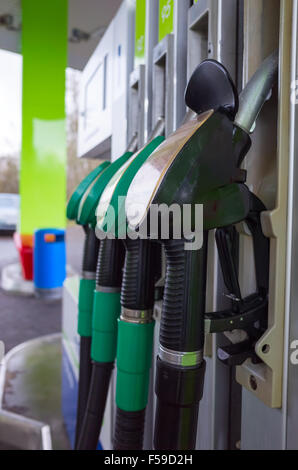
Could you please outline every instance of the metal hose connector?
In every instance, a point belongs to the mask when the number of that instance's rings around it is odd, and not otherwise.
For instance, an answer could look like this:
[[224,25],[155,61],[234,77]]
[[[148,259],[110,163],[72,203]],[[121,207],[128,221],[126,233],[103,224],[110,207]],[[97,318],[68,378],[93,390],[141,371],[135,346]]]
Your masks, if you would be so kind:
[[279,63],[278,51],[276,51],[267,57],[242,91],[239,98],[239,109],[235,119],[235,124],[237,125],[249,133],[253,132],[255,122],[265,102],[268,98],[270,92],[277,80],[278,74],[278,61]]

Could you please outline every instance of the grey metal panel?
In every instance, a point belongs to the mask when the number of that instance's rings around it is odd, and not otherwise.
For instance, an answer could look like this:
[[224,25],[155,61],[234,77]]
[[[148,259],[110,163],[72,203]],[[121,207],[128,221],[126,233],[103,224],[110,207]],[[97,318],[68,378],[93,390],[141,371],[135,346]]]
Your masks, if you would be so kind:
[[242,418],[241,441],[241,450],[278,450],[282,449],[282,413],[280,409],[272,409],[263,404],[260,400],[247,390],[243,388],[242,395]]
[[[281,160],[285,156],[285,161],[289,157],[288,206],[288,223],[283,228],[287,234],[288,247],[286,253],[282,253],[287,270],[285,288],[285,303],[279,314],[281,318],[285,317],[283,392],[282,408],[271,409],[250,392],[243,388],[242,413],[242,432],[241,449],[274,450],[289,448],[293,446],[297,449],[297,425],[298,409],[296,404],[298,387],[296,370],[291,365],[287,368],[289,349],[289,332],[292,339],[297,333],[297,286],[297,271],[293,262],[291,273],[289,268],[292,260],[296,260],[297,251],[294,242],[291,246],[291,233],[295,242],[297,224],[296,213],[290,209],[296,207],[296,192],[292,192],[292,185],[297,173],[297,165],[293,161],[293,153],[288,149],[290,139],[288,121],[289,117],[288,108],[290,93],[290,82],[288,66],[290,51],[290,44],[292,9],[293,4],[297,5],[296,0],[280,0],[280,10],[272,7],[272,1],[263,0],[262,5],[263,10],[262,23],[266,19],[274,22],[280,18],[280,70],[279,99],[280,115],[278,130],[278,148],[282,150]],[[256,48],[257,53],[264,57],[274,46],[278,38],[274,27],[262,24],[262,28],[252,25],[252,35],[254,40],[246,46],[252,49]],[[263,113],[264,125],[271,134],[270,141],[275,135],[275,129],[270,121],[271,117],[276,114],[277,104],[272,101],[273,109],[269,116]],[[262,174],[253,161],[253,167],[260,180],[261,174],[265,178],[266,163],[264,161],[264,154],[255,147],[253,152],[258,152],[255,156],[262,156]],[[264,138],[266,130],[261,131],[259,126],[260,135],[255,135],[256,143],[260,140],[266,148],[269,140]],[[269,11],[274,10],[275,16],[268,17],[265,13],[265,8]],[[270,166],[276,158],[274,150],[270,157]],[[272,197],[277,194],[276,184],[274,179]],[[256,60],[256,56],[250,53],[249,62]],[[266,174],[266,187],[270,188],[268,176]],[[271,207],[275,208],[275,200],[271,197],[271,203]],[[266,193],[260,196],[265,199]],[[249,7],[253,6],[249,0]],[[290,221],[293,216],[293,225]],[[283,163],[278,162],[277,166]],[[256,6],[260,6],[259,1]],[[257,186],[254,191],[258,190]]]
[[221,12],[221,16],[220,33],[221,37],[219,41],[219,49],[218,54],[219,60],[228,68],[229,72],[236,82],[236,67],[237,27],[237,0],[223,0],[222,5]]
[[[127,129],[128,107],[128,95],[130,74],[133,70],[134,62],[135,10],[131,2],[123,2],[121,5],[117,14],[114,18],[113,47],[114,62],[113,83],[114,94],[112,106],[112,135],[111,158],[113,162],[126,151],[127,145]],[[119,57],[117,63],[117,52],[119,49],[119,45],[121,45],[122,65]]]
[[215,59],[223,63],[228,69],[232,77],[236,79],[236,43],[237,21],[237,0],[224,0],[224,4],[221,0],[202,0],[190,8],[188,16],[188,22],[189,34],[188,39],[189,43],[188,54],[188,75],[189,77],[197,65],[203,60],[207,58]]
[[[236,0],[226,0],[222,9],[222,0],[202,0],[190,8],[188,12],[188,55],[187,72],[188,78],[200,62],[208,57],[224,62],[228,69],[235,80],[236,68],[236,50],[237,4]],[[213,335],[212,358],[206,358],[207,363],[204,394],[200,407],[197,441],[197,449],[217,449],[222,450],[228,448],[229,438],[228,434],[229,430],[230,369],[217,360],[216,352],[218,343],[222,344],[224,338]],[[209,237],[207,295],[206,310],[212,311],[227,307],[225,299],[223,295],[224,287],[221,271],[218,267],[217,251],[215,246],[214,233]]]
[[128,145],[136,136],[137,147],[140,148],[144,145],[144,138],[145,124],[144,120],[145,116],[145,83],[146,69],[145,65],[141,64],[131,73],[130,78],[129,90],[128,105]]
[[229,443],[229,421],[231,417],[229,414],[230,388],[230,375],[231,371],[230,368],[225,365],[217,359],[217,348],[219,344],[224,344],[220,334],[214,337],[213,364],[214,371],[213,384],[214,391],[213,412],[213,437],[212,448],[215,450],[224,450],[228,449]]
[[180,0],[176,0],[174,4],[174,119],[173,130],[177,129],[181,124],[185,116],[186,111],[186,107],[184,99],[184,95],[187,79],[187,24],[188,12],[187,3],[190,4],[190,1]]
[[[159,332],[160,322],[159,320],[155,322],[154,340],[153,344],[152,361],[152,365],[150,373],[149,393],[148,397],[148,401],[146,413],[146,417],[144,439],[144,450],[150,450],[154,448],[153,444],[154,430],[154,422],[156,402],[156,397],[154,388],[155,372],[155,367],[156,359],[158,354],[159,340]],[[160,311],[157,307],[155,310],[155,320],[157,320],[156,315],[160,316]]]
[[155,369],[155,364],[158,353],[159,345],[159,337],[160,319],[162,303],[163,302],[159,301],[155,303],[154,311],[155,327],[153,344],[152,359],[152,365],[150,373],[149,391],[148,396],[148,401],[146,409],[146,416],[144,433],[143,450],[149,450],[153,449],[154,426],[154,422],[156,402],[156,397],[154,389]]
[[197,434],[196,449],[199,450],[210,450],[212,446],[213,438],[213,412],[212,407],[214,391],[213,386],[213,375],[214,377],[213,362],[211,358],[205,358],[206,362],[206,369],[204,389],[204,394],[202,399],[200,403],[199,412],[199,417]]
[[[211,339],[211,351],[205,350],[211,357],[205,357],[206,363],[206,370],[203,399],[200,404],[200,409],[198,427],[197,444],[196,448],[204,450],[224,450],[228,447],[229,401],[230,369],[221,363],[217,358],[217,347],[218,341],[222,346],[223,340],[222,335],[218,336],[212,334]],[[218,267],[218,259],[214,236],[214,231],[209,233],[208,248],[207,288],[206,295],[206,309],[208,312],[227,308],[227,302],[223,295],[224,290],[221,271]],[[210,338],[205,339],[209,342]]]
[[200,1],[192,5],[192,6],[189,10],[188,19],[189,17],[189,26],[193,26],[198,20],[204,16],[206,12],[209,8],[209,0],[200,0]]
[[168,34],[156,45],[153,51],[153,89],[154,91],[152,99],[152,124],[154,129],[160,118],[165,118],[165,135],[166,137],[172,133],[174,129],[174,59],[174,34]]
[[100,158],[103,160],[111,160],[111,147],[112,139],[113,138],[109,137],[107,139],[89,151],[84,154],[84,158]]
[[159,0],[150,0],[146,2],[146,27],[145,44],[145,48],[146,74],[145,97],[145,130],[144,141],[146,142],[152,130],[152,97],[153,93],[152,84],[153,55],[153,50],[158,41],[158,22]]
[[203,0],[195,4],[189,9],[188,16],[188,49],[187,72],[188,79],[189,78],[199,63],[208,57],[208,45],[211,39],[211,32],[209,26],[210,9],[209,8],[209,0]]

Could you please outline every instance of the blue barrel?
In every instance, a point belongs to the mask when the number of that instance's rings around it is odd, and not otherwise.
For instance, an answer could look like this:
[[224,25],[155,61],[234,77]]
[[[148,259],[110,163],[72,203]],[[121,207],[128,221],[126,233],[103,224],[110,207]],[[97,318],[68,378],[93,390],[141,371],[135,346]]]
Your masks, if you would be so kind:
[[34,272],[33,274],[35,290],[38,295],[57,297],[61,296],[62,287],[66,276],[66,260],[65,237],[65,231],[57,229],[41,229],[35,231],[34,238]]

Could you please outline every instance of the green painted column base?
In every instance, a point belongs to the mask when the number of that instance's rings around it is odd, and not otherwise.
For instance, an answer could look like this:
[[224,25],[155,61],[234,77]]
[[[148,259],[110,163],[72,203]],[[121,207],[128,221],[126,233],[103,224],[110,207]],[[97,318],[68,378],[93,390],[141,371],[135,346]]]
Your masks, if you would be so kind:
[[78,309],[78,335],[85,337],[92,337],[92,320],[93,304],[93,300],[95,285],[95,280],[80,279],[80,284],[79,290]]
[[138,324],[130,323],[119,320],[118,327],[117,367],[116,403],[119,408],[125,411],[138,411],[142,410],[146,407],[148,399],[149,375],[151,366],[154,328],[154,322],[146,324]]
[[92,360],[103,363],[114,362],[116,357],[117,343],[117,321],[120,315],[121,308],[120,303],[120,292],[108,293],[99,292],[95,291],[94,296],[93,314],[92,323],[92,332],[91,355]]

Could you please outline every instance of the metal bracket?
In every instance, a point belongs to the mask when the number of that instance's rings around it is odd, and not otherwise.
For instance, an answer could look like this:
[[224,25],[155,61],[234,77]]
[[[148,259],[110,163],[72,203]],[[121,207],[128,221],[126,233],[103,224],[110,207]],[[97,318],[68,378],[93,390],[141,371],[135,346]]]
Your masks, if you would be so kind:
[[188,67],[187,74],[189,79],[198,64],[203,60],[208,58],[219,60],[229,71],[232,77],[235,77],[236,73],[235,48],[236,42],[236,16],[237,8],[235,0],[224,0],[224,10],[222,7],[222,1],[216,0],[200,0],[189,9],[188,20]]
[[[250,157],[250,167],[254,169],[253,175],[248,175],[251,179],[248,183],[252,189],[265,203],[270,210],[262,214],[262,226],[264,234],[270,238],[270,266],[268,312],[268,329],[256,344],[255,349],[256,354],[263,362],[259,364],[253,364],[249,359],[241,366],[237,367],[236,377],[238,382],[271,408],[280,408],[282,404],[282,392],[284,345],[284,325],[286,306],[286,287],[287,283],[286,268],[287,238],[289,159],[290,96],[291,74],[291,42],[292,8],[291,2],[281,2],[279,25],[275,16],[268,13],[273,10],[271,2],[247,0],[245,4],[245,66],[246,80],[252,74],[264,57],[276,47],[279,26],[280,60],[278,96],[279,95],[278,107],[274,98],[266,105],[267,111],[265,116],[266,126],[262,125],[262,116],[260,116],[257,128],[254,137],[254,149]],[[246,241],[247,237],[243,237],[243,246],[241,255],[244,261],[250,253]],[[277,143],[270,137],[278,119]],[[268,182],[262,187],[258,182],[263,180]],[[276,119],[276,109],[278,109],[278,116]],[[256,35],[256,31],[263,32]],[[268,147],[268,138],[271,143]],[[275,157],[275,148],[278,149]]]
[[[145,123],[144,114],[145,98],[145,80],[146,72],[145,65],[141,64],[130,74],[128,104],[128,136],[127,140],[132,151],[135,151],[144,145]],[[134,147],[132,144],[133,141]]]
[[153,51],[153,92],[154,90],[152,108],[152,128],[155,128],[157,121],[161,118],[165,118],[165,133],[166,137],[172,133],[174,129],[174,60],[174,34],[169,34],[159,43],[155,47]]

